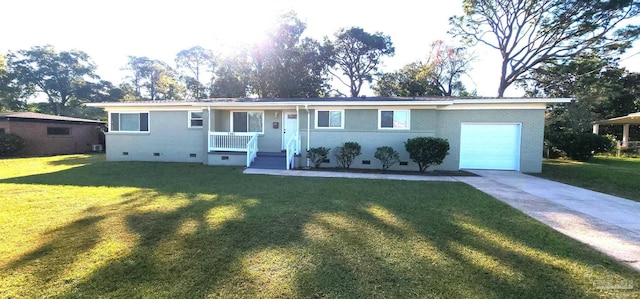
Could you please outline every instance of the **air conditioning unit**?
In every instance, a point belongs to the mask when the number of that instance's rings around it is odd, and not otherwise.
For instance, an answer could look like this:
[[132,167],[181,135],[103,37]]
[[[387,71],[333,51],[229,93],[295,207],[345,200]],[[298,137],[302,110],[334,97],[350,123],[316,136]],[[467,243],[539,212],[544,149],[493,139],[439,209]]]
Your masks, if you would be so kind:
[[103,150],[103,148],[101,144],[96,144],[92,145],[92,151],[97,152],[102,152]]

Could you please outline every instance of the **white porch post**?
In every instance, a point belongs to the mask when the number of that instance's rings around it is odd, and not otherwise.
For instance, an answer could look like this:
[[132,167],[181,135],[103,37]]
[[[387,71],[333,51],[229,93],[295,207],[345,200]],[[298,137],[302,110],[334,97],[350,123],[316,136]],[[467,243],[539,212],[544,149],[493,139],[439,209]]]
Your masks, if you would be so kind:
[[296,154],[299,155],[300,153],[300,141],[301,143],[299,130],[300,126],[300,119],[299,110],[299,106],[296,105],[296,119],[297,123],[296,127],[297,131],[296,134],[298,137],[298,139],[296,143]]
[[629,132],[630,124],[624,124],[623,127],[623,134],[622,145],[626,147],[629,145]]
[[599,134],[599,124],[593,124],[593,134]]
[[[308,108],[308,105],[305,105],[305,109],[307,113],[307,130],[306,151],[309,152],[310,146],[310,112]],[[310,166],[310,158],[307,158],[306,161],[306,167],[309,168]]]

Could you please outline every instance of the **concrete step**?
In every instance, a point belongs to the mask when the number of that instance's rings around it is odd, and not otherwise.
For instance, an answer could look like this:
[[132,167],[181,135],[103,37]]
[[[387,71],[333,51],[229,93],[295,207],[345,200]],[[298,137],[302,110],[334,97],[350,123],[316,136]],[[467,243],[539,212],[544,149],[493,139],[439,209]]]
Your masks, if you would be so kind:
[[266,169],[286,169],[286,158],[284,153],[262,152],[258,152],[258,153],[254,161],[249,168]]

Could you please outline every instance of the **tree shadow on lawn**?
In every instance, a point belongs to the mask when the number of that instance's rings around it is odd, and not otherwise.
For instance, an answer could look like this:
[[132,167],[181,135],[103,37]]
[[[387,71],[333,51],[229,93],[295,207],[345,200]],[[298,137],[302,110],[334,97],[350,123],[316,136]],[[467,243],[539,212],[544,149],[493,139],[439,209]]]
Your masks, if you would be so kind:
[[[240,168],[161,163],[101,163],[82,166],[55,173],[3,180],[0,183],[127,187],[142,188],[125,195],[120,204],[89,208],[87,216],[55,231],[46,243],[3,269],[12,272],[22,269],[41,278],[42,295],[61,295],[65,297],[204,297],[533,297],[583,298],[595,296],[592,287],[579,276],[592,265],[605,265],[609,271],[628,278],[633,273],[599,254],[566,238],[503,204],[461,183],[438,183],[256,176],[241,175]],[[98,245],[105,233],[97,229],[100,222],[117,216],[123,218],[124,227],[136,240],[126,253],[116,255],[88,275],[74,278],[61,288],[55,278],[73,265],[76,259]],[[167,209],[149,207],[175,197],[186,202]],[[60,248],[72,235],[82,241],[72,246]],[[47,293],[46,289],[58,287],[62,293]]]

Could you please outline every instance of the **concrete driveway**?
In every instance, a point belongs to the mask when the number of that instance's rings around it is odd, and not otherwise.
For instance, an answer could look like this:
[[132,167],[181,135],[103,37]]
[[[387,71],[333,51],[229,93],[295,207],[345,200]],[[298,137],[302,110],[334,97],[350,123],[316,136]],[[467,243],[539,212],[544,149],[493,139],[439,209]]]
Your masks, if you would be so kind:
[[622,198],[588,190],[512,171],[498,171],[478,170],[473,172],[480,177],[455,177],[460,181],[468,184],[506,203],[543,223],[568,236],[589,245],[599,251],[608,255],[640,272],[640,203]]

